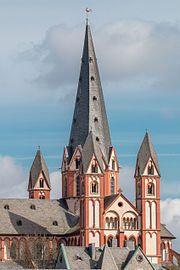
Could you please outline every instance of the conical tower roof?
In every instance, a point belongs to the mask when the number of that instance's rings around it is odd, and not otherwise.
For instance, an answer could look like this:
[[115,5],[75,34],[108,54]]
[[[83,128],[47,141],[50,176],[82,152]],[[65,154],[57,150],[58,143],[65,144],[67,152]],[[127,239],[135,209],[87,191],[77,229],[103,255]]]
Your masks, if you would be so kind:
[[83,147],[89,132],[92,132],[96,139],[106,160],[108,160],[109,150],[110,145],[111,147],[111,142],[108,122],[106,112],[104,100],[96,57],[92,37],[90,27],[87,22],[86,27],[84,45],[78,87],[73,118],[69,142],[69,147],[71,150],[71,156],[77,146],[80,145]]
[[50,189],[50,181],[49,172],[46,163],[42,154],[40,150],[37,151],[37,152],[34,160],[30,170],[30,179],[32,187],[34,187],[38,178],[41,172],[44,176],[46,180],[49,187]]
[[136,171],[139,166],[139,172],[141,176],[143,174],[148,161],[151,158],[155,165],[157,171],[160,176],[160,169],[158,161],[158,158],[154,147],[151,140],[150,136],[147,131],[145,135],[139,151],[137,156]]

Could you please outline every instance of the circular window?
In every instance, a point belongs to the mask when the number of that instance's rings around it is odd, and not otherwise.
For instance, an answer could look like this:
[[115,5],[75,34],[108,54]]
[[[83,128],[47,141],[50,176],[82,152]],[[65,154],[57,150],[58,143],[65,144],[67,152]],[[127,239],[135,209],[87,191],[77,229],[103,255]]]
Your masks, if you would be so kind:
[[123,206],[123,202],[118,202],[118,206],[121,207]]
[[139,254],[140,255],[137,255],[136,259],[138,262],[142,262],[143,260],[143,256]]

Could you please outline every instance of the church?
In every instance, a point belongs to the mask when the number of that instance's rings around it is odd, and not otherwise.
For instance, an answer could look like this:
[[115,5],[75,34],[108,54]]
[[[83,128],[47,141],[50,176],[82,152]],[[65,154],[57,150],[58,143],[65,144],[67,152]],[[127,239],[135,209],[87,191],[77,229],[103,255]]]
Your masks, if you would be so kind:
[[[119,165],[116,150],[111,139],[108,121],[96,56],[90,26],[87,20],[86,24],[85,35],[78,86],[73,117],[68,145],[64,149],[62,160],[62,188],[62,198],[55,200],[50,200],[51,186],[49,172],[44,158],[39,148],[30,170],[28,187],[29,199],[0,199],[0,265],[6,262],[10,265],[16,263],[23,268],[43,267],[52,268],[56,266],[61,269],[114,269],[132,269],[129,262],[135,266],[138,262],[137,270],[142,261],[146,264],[140,269],[154,269],[152,265],[159,265],[172,262],[174,255],[180,263],[180,255],[172,249],[172,241],[175,237],[160,220],[160,197],[161,173],[156,152],[148,132],[146,132],[138,152],[134,171],[135,203],[125,197],[119,184]],[[95,264],[82,264],[91,261]],[[88,247],[89,253],[85,252]]]

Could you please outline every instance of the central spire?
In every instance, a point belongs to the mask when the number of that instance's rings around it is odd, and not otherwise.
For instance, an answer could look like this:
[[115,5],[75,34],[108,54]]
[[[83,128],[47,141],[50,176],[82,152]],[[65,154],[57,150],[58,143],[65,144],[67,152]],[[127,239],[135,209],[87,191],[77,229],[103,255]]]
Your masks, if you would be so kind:
[[108,160],[109,153],[109,149],[111,145],[111,142],[109,128],[106,112],[104,100],[96,57],[92,37],[90,27],[87,20],[86,27],[84,45],[82,59],[80,74],[77,93],[74,112],[70,135],[69,146],[72,154],[77,146],[80,145],[83,147],[87,137],[91,131],[94,136],[96,141],[99,145],[104,157]]

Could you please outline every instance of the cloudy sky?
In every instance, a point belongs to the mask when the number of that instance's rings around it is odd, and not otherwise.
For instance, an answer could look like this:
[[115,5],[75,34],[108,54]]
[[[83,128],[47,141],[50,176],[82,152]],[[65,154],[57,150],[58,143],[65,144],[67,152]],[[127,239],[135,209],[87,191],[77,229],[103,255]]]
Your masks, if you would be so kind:
[[[93,0],[89,1],[79,0],[33,0],[29,1],[19,0],[0,0],[0,131],[0,180],[1,184],[0,197],[26,197],[27,182],[29,169],[38,146],[40,145],[50,170],[53,189],[52,196],[58,198],[61,193],[59,170],[63,148],[67,144],[69,134],[80,65],[80,61],[84,36],[85,20],[85,10],[87,6],[93,9],[90,20],[100,71],[111,132],[112,141],[117,150],[119,161],[122,168],[120,172],[120,182],[125,194],[130,198],[134,200],[133,177],[136,155],[147,128],[151,135],[158,154],[162,177],[161,184],[162,206],[162,221],[168,224],[172,231],[179,234],[180,218],[179,210],[180,206],[180,177],[178,171],[180,160],[180,25],[180,0],[138,0],[134,1],[126,0]],[[174,211],[167,215],[166,209],[173,207]],[[177,240],[176,246],[180,245]]]

